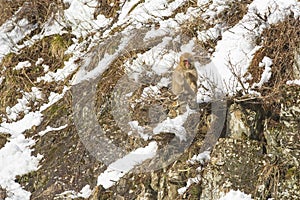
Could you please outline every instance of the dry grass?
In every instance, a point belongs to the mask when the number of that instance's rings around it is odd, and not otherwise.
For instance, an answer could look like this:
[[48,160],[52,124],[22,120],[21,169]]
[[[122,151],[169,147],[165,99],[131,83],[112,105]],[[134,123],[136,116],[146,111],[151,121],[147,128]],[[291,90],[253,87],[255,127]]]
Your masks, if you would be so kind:
[[199,16],[200,17],[197,17],[193,18],[188,21],[186,21],[183,25],[182,23],[181,30],[182,34],[191,37],[197,37],[197,32],[200,31],[206,30],[212,27],[213,26],[209,24]]
[[25,0],[14,1],[8,0],[1,0],[0,3],[0,26],[7,20],[12,17],[13,14],[22,6],[25,1]]
[[[189,8],[193,7],[197,7],[197,1],[195,0],[190,0],[186,1],[182,4],[184,5],[182,5],[173,11],[173,15],[171,15],[171,18],[174,18],[176,14],[181,13],[186,13]],[[172,1],[168,1],[169,4]]]
[[295,61],[295,52],[299,45],[300,41],[300,21],[292,16],[290,16],[287,20],[271,26],[270,28],[264,31],[262,36],[263,40],[262,45],[263,46],[255,55],[249,68],[248,72],[252,75],[253,79],[248,82],[251,84],[257,82],[261,79],[261,75],[264,70],[258,66],[262,59],[266,56],[270,57],[273,60],[272,73],[271,79],[264,85],[271,90],[275,87],[276,88],[280,85],[284,83],[288,80],[294,79],[293,69],[293,65]]
[[98,4],[95,10],[94,14],[94,18],[97,18],[98,15],[101,14],[108,18],[112,18],[117,16],[117,12],[120,8],[121,4],[120,0],[98,0]]
[[252,85],[259,82],[263,73],[264,69],[258,66],[265,56],[266,56],[272,59],[273,63],[271,70],[272,74],[270,79],[268,82],[264,83],[262,87],[256,89],[263,95],[263,105],[265,110],[269,110],[272,116],[277,116],[280,110],[280,105],[279,101],[281,97],[282,90],[282,86],[286,84],[286,81],[296,79],[293,66],[295,62],[295,52],[298,47],[299,49],[300,37],[300,21],[291,16],[284,21],[274,25],[264,31],[262,35],[262,44],[258,44],[262,46],[262,48],[256,52],[246,75],[246,76],[251,75],[252,79],[248,81],[250,85]]
[[[5,110],[7,106],[12,106],[17,103],[17,99],[22,98],[21,89],[25,92],[30,92],[32,87],[37,87],[41,89],[45,95],[46,98],[49,95],[50,91],[57,92],[61,92],[63,83],[48,83],[46,84],[42,82],[36,83],[37,77],[45,75],[43,67],[39,65],[36,66],[35,62],[40,58],[43,58],[44,60],[43,64],[48,65],[50,71],[54,71],[64,66],[64,61],[68,59],[71,55],[65,55],[63,54],[67,47],[72,44],[71,39],[72,35],[66,34],[61,36],[59,35],[55,35],[47,37],[39,41],[32,46],[22,49],[19,54],[9,53],[1,62],[0,67],[2,69],[6,68],[1,75],[5,77],[3,82],[0,87],[0,91],[3,97],[0,100],[0,113],[2,114],[6,113]],[[14,70],[14,68],[18,63],[24,61],[28,61],[31,63],[31,67],[25,68],[21,70]],[[57,38],[59,38],[59,42],[57,42]]]
[[[119,95],[114,93],[114,89],[119,80],[124,76],[125,72],[124,66],[123,66],[125,62],[134,58],[137,53],[143,53],[139,52],[132,51],[118,57],[101,76],[96,93],[96,111],[99,122],[105,133],[107,137],[113,140],[115,145],[119,146],[123,146],[127,150],[129,151],[135,148],[136,145],[141,145],[141,141],[137,141],[135,137],[131,137],[126,134],[128,133],[123,133],[121,129],[119,124],[117,124],[114,118],[112,109],[113,99],[114,101],[113,95]],[[125,91],[116,91],[121,93]],[[125,118],[128,116],[122,116]]]
[[[197,40],[198,32],[199,32],[207,30],[212,27],[214,26],[208,23],[200,16],[192,18],[191,19],[183,23],[180,30],[181,31],[182,39],[187,41],[183,41],[186,42],[192,39],[192,38],[196,38],[197,44],[197,48],[200,48],[202,53],[204,49],[207,52],[211,51],[210,50],[210,49],[214,49],[217,43],[217,40],[221,38],[219,38],[215,40],[211,39],[207,39],[206,41],[202,41],[198,39]],[[199,51],[199,50],[200,49],[196,50]]]
[[220,23],[225,23],[227,27],[232,27],[238,23],[248,11],[248,4],[249,4],[254,0],[242,0],[240,1],[236,1],[230,2],[227,4],[228,8],[221,12],[217,17],[217,21],[222,22]]
[[59,6],[61,5],[61,1],[57,0],[34,0],[30,1],[22,0],[15,1],[7,0],[1,0],[0,9],[0,25],[4,24],[3,23],[14,15],[19,10],[17,14],[17,19],[25,18],[30,22],[34,24],[37,23],[42,23],[46,21],[52,13],[57,11]]
[[[262,170],[260,175],[258,179],[258,184],[256,188],[255,195],[255,196],[260,198],[261,199],[266,199],[271,197],[271,196],[276,199],[278,199],[277,195],[278,193],[278,185],[282,177],[281,176],[280,166],[277,165],[279,164],[273,163],[275,164],[267,163]],[[259,191],[259,187],[263,185],[265,188],[261,191]]]
[[[234,2],[230,2],[227,6],[227,8],[219,14],[216,18],[213,23],[207,21],[201,17],[201,11],[198,17],[191,18],[190,20],[181,25],[181,31],[183,35],[193,39],[193,37],[197,38],[198,34],[199,31],[203,31],[208,30],[208,29],[213,27],[215,24],[220,23],[224,24],[224,27],[228,29],[232,27],[238,23],[243,17],[247,12],[247,8],[248,4],[252,2],[252,0],[242,0],[244,1]],[[202,47],[201,48],[207,50],[205,51],[210,51],[214,49],[217,43],[217,41],[221,39],[221,37],[219,37],[214,39],[209,39],[209,38],[205,41],[201,41],[197,40],[198,44]],[[182,8],[179,9],[182,10],[186,12],[188,7],[193,7],[197,5],[197,3],[193,1],[189,1],[189,4],[184,4],[186,5]],[[185,10],[182,9],[185,8]]]

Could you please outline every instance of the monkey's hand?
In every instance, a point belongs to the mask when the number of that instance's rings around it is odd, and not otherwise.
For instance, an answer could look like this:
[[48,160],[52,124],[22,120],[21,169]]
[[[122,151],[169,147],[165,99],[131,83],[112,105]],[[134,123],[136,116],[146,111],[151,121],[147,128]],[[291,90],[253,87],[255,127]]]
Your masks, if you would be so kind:
[[196,77],[194,73],[191,73],[194,71],[187,71],[185,74],[186,79],[187,83],[189,86],[193,91],[194,92],[196,93],[197,91],[197,74]]

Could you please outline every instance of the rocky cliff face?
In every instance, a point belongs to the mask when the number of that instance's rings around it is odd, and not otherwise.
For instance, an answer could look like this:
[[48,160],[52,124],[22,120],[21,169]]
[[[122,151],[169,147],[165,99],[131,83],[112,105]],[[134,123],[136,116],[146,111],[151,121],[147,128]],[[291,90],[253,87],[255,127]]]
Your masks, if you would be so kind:
[[[300,1],[279,2],[267,1],[263,4],[259,0],[233,1],[137,1],[59,0],[27,1],[23,0],[16,3],[5,1],[0,6],[0,94],[0,199],[58,199],[125,199],[221,199],[233,191],[241,191],[245,199],[300,199],[300,72],[299,67]],[[198,76],[197,103],[182,102],[170,91],[171,75],[183,51],[193,53]]]
[[[299,134],[299,115],[297,114],[299,105],[298,100],[288,103],[289,99],[299,96],[299,86],[283,86],[281,91],[280,108],[281,106],[280,117],[277,121],[267,117],[261,122],[263,126],[262,132],[264,139],[263,141],[252,140],[246,137],[236,138],[236,134],[232,134],[233,138],[224,138],[219,140],[217,146],[212,152],[210,161],[208,165],[204,170],[204,178],[206,186],[201,196],[204,199],[218,199],[219,195],[227,192],[229,188],[233,188],[245,191],[258,199],[265,199],[273,197],[279,199],[298,198],[299,176],[298,170],[299,168],[299,141],[298,143]],[[241,126],[240,132],[244,131],[244,126]],[[243,123],[242,118],[238,123]]]

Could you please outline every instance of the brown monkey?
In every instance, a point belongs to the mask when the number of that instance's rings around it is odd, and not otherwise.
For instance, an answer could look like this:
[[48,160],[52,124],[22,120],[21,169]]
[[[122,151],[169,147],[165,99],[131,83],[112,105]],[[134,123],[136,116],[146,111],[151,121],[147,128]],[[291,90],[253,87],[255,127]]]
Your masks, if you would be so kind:
[[189,53],[185,53],[180,56],[180,61],[178,65],[175,69],[172,76],[172,92],[176,95],[196,95],[197,89],[197,80],[198,78],[196,70],[194,66],[192,55]]

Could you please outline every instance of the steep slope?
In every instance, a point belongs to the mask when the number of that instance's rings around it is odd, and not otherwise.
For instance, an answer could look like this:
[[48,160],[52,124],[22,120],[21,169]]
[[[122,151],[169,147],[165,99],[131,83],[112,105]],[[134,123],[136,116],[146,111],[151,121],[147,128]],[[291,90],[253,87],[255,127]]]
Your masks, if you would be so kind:
[[[129,1],[63,0],[21,1],[17,3],[6,0],[0,5],[1,16],[0,25],[0,103],[0,199],[228,199],[295,199],[299,198],[300,166],[299,122],[300,44],[300,28],[299,24],[300,2],[293,0],[270,0],[262,2],[258,0],[223,1],[215,0]],[[193,53],[198,74],[197,105],[187,101],[183,105],[170,90],[171,74],[183,52]]]

